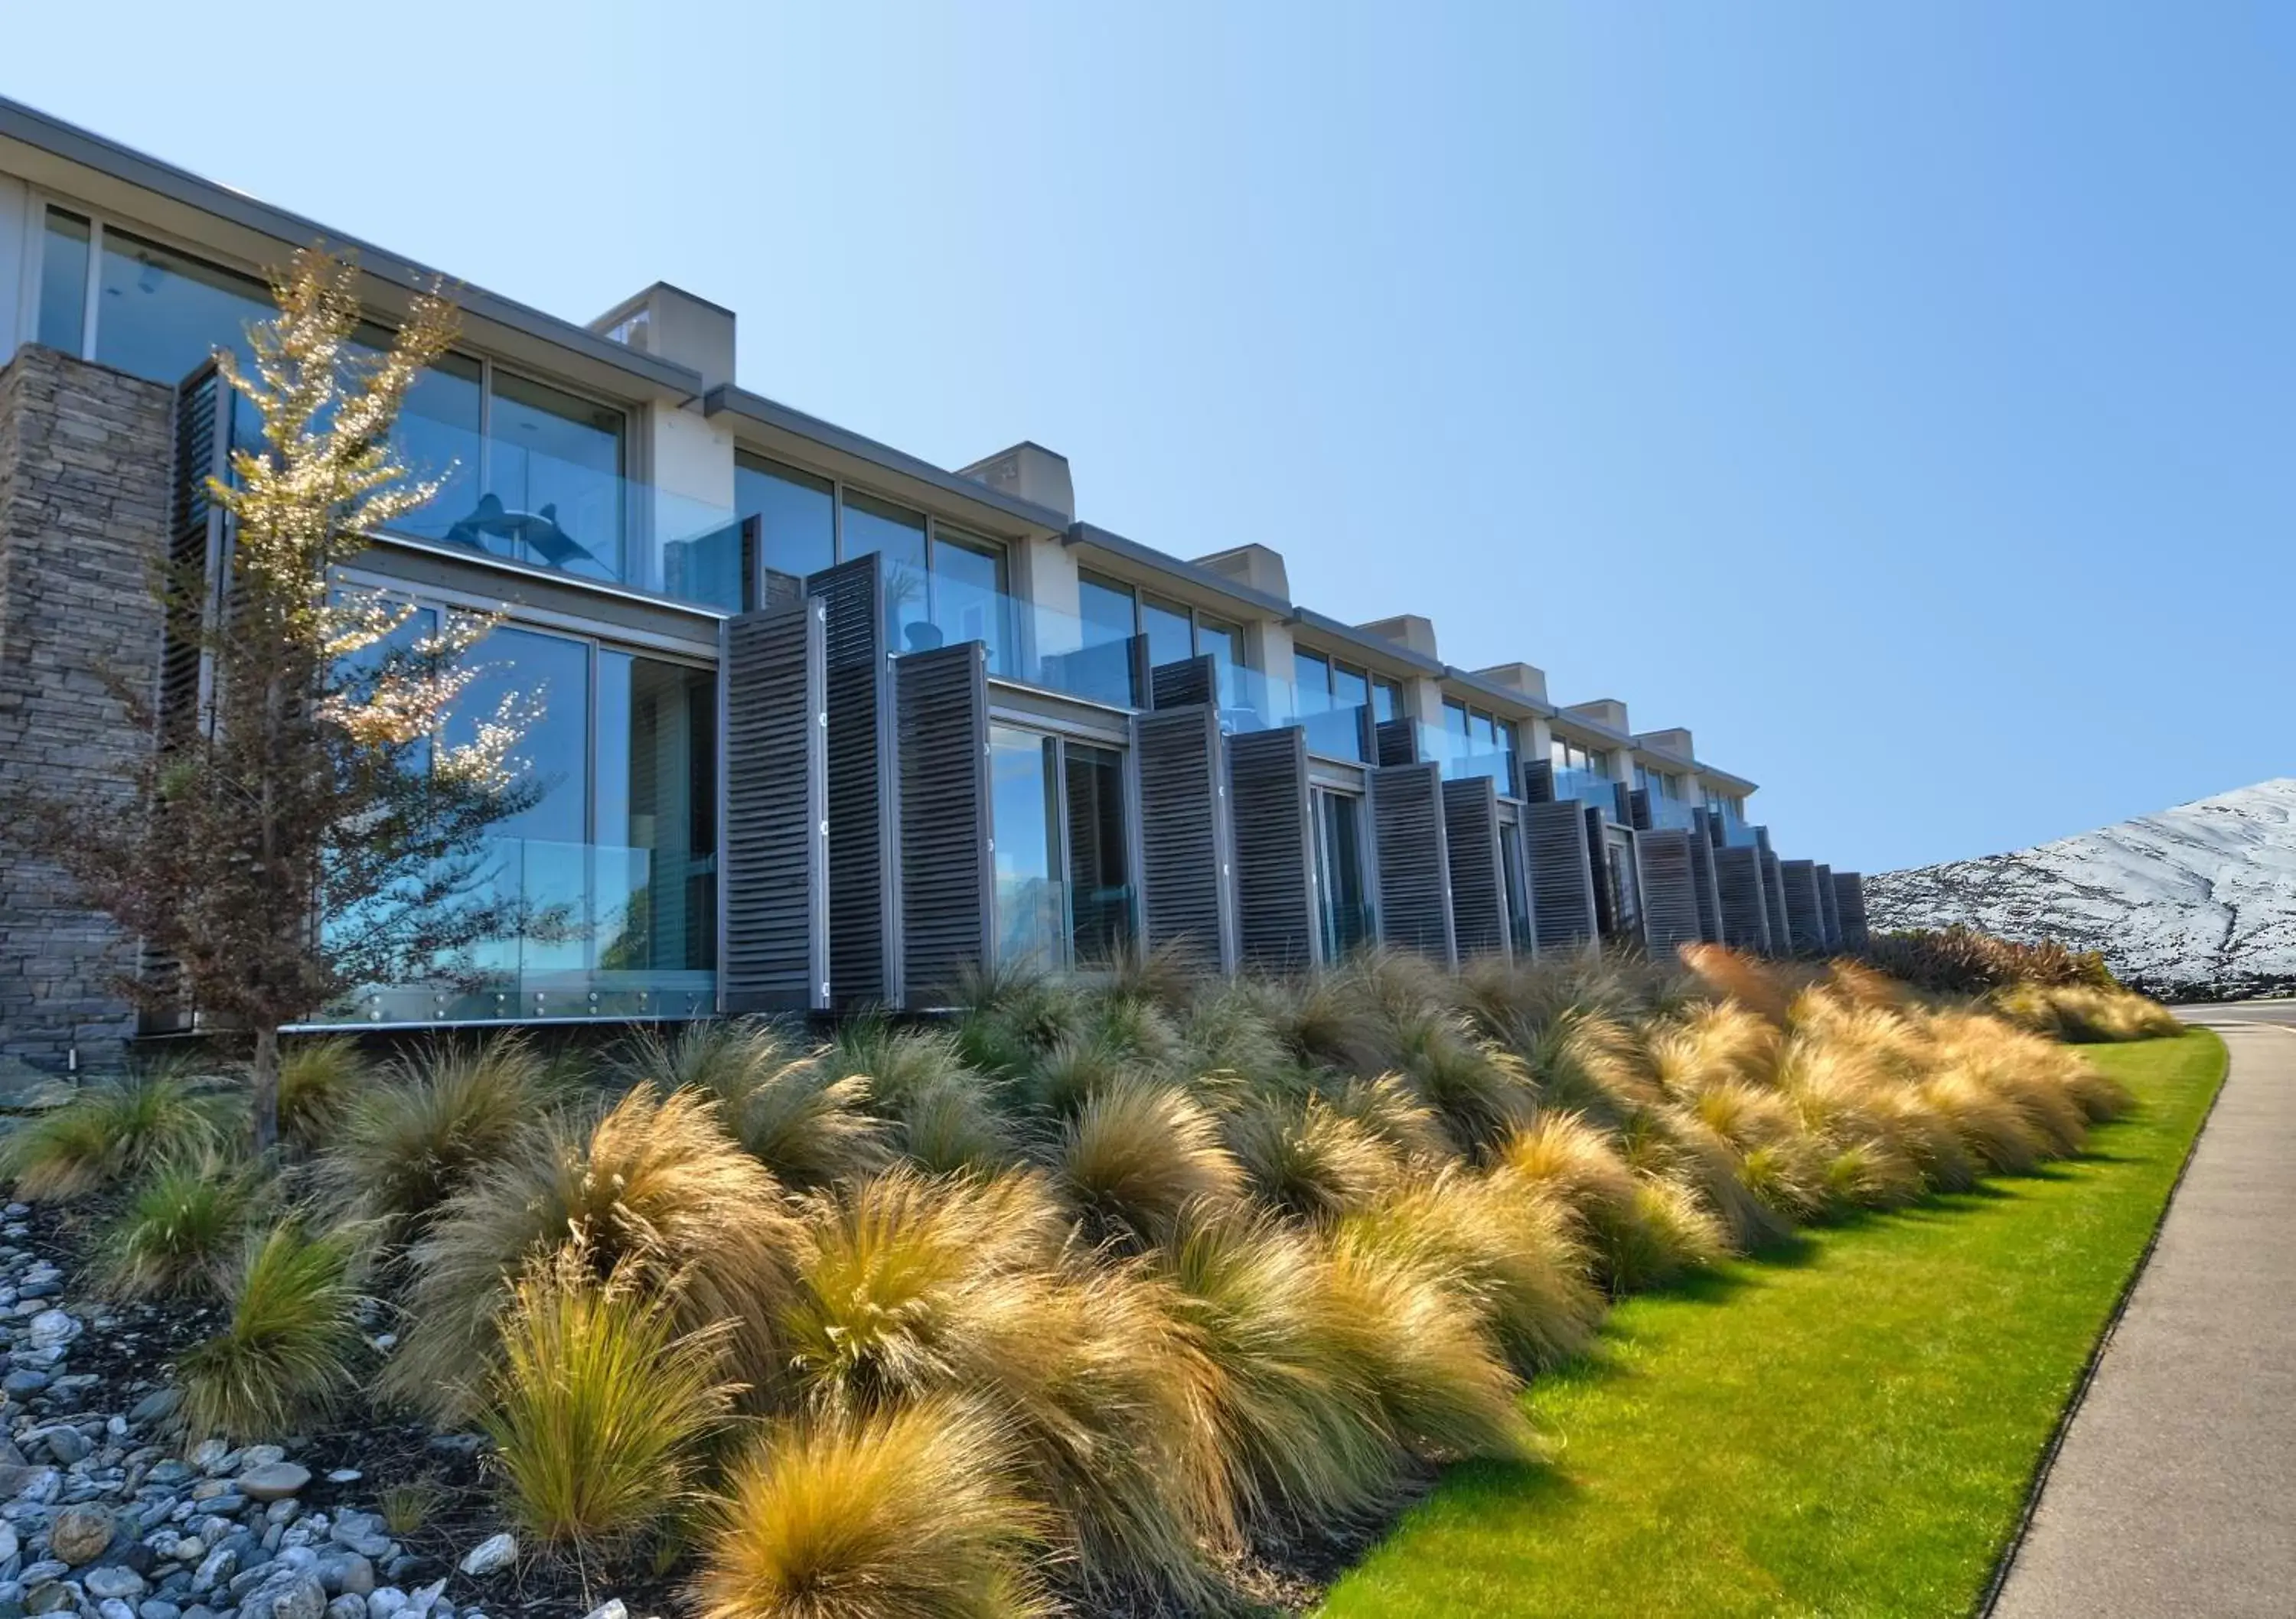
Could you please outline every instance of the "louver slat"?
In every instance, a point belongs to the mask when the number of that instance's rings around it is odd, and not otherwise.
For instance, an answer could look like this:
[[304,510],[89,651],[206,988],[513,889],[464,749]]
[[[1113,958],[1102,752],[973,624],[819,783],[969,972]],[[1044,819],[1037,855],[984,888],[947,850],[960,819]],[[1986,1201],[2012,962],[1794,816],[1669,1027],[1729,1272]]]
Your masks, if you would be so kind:
[[1831,866],[1820,862],[1814,866],[1814,877],[1818,904],[1819,922],[1824,942],[1824,949],[1830,954],[1839,953],[1841,947],[1841,937]]
[[1751,846],[1721,847],[1712,851],[1721,909],[1722,941],[1733,947],[1767,955],[1772,953],[1773,944],[1759,850]]
[[1378,766],[1368,773],[1368,794],[1377,853],[1380,933],[1383,943],[1420,952],[1448,966],[1456,961],[1439,766],[1432,763]]
[[1691,834],[1677,829],[1637,832],[1636,839],[1643,895],[1644,943],[1654,957],[1683,944],[1698,942],[1702,938]]
[[726,620],[720,629],[723,758],[721,764],[720,953],[724,1007],[731,1014],[824,1009],[829,1002],[827,909],[829,844],[824,756],[824,611],[820,603],[802,601]]
[[885,648],[886,614],[879,559],[872,554],[810,575],[807,593],[824,605],[827,816],[830,827],[828,905],[832,1004],[840,1009],[900,1004],[896,800],[893,762],[895,734],[890,666]]
[[1699,915],[1700,936],[1705,943],[1723,943],[1719,899],[1714,861],[1715,852],[1704,831],[1702,821],[1686,835],[1691,854],[1694,894]]
[[895,664],[899,752],[903,977],[912,1010],[943,1008],[965,973],[984,967],[990,959],[993,901],[988,701],[984,646],[974,641],[904,657]]
[[1218,706],[1217,666],[1211,654],[1202,654],[1153,666],[1150,675],[1151,708],[1160,709],[1198,706]]
[[1791,951],[1797,955],[1822,954],[1824,947],[1813,862],[1807,860],[1778,861],[1777,869]]
[[1597,937],[1597,916],[1589,856],[1587,819],[1578,804],[1571,801],[1528,803],[1523,809],[1522,828],[1529,870],[1535,936],[1539,951],[1584,946]]
[[1419,758],[1416,724],[1407,717],[1377,722],[1374,729],[1375,763],[1382,767],[1415,764]]
[[1861,953],[1868,949],[1870,943],[1862,875],[1856,872],[1835,872],[1833,878],[1844,950]]
[[1787,914],[1785,890],[1780,872],[1780,863],[1771,845],[1767,828],[1756,828],[1756,833],[1763,883],[1764,900],[1769,921],[1772,953],[1782,957],[1792,953],[1793,946]]
[[1499,828],[1496,782],[1480,777],[1445,781],[1441,786],[1454,935],[1459,956],[1511,955],[1504,870],[1498,852]]
[[1240,960],[1244,966],[1285,972],[1315,965],[1319,945],[1306,733],[1292,727],[1227,737],[1226,740]]
[[1176,949],[1205,971],[1225,973],[1234,970],[1235,929],[1229,819],[1226,799],[1225,754],[1215,713],[1208,706],[1134,715],[1132,723],[1134,752],[1139,785],[1142,864],[1141,902],[1143,939],[1149,949]]

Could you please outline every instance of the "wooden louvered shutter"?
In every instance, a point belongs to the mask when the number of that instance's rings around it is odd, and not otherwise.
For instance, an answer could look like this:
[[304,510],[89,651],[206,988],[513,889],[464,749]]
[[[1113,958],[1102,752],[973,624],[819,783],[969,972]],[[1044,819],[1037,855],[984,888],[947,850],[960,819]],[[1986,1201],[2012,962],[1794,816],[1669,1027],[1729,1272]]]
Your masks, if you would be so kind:
[[1497,843],[1501,834],[1495,783],[1486,777],[1443,781],[1441,788],[1454,936],[1459,956],[1511,955],[1505,873]]
[[885,644],[887,615],[880,560],[872,554],[817,572],[808,579],[808,593],[824,605],[826,781],[830,827],[828,902],[832,1004],[841,1010],[901,1002],[895,732],[891,668]]
[[1768,955],[1774,949],[1759,850],[1751,846],[1721,847],[1712,851],[1721,910],[1722,942],[1735,948]]
[[1137,714],[1132,719],[1133,745],[1140,794],[1142,933],[1148,949],[1178,949],[1205,971],[1233,972],[1235,957],[1234,898],[1223,741],[1213,709],[1199,707]]
[[1700,942],[1702,935],[1690,833],[1679,830],[1661,829],[1636,833],[1636,846],[1642,890],[1644,943],[1653,955],[1669,952],[1680,944]]
[[1692,860],[1693,889],[1699,914],[1700,936],[1705,943],[1725,943],[1715,862],[1716,850],[1708,838],[1702,814],[1694,828],[1686,834]]
[[1756,832],[1763,884],[1764,898],[1770,926],[1771,949],[1774,954],[1784,956],[1792,953],[1793,946],[1786,904],[1786,894],[1780,871],[1780,863],[1770,844],[1767,828],[1757,828]]
[[1226,741],[1240,962],[1247,967],[1279,971],[1292,971],[1316,964],[1320,941],[1316,901],[1307,742],[1300,726],[1230,736]]
[[982,969],[991,960],[994,894],[985,647],[979,640],[905,656],[894,665],[898,712],[903,980],[912,1010],[944,1008],[965,971]]
[[1415,722],[1406,717],[1376,723],[1374,729],[1374,763],[1381,766],[1404,765],[1418,762],[1418,740]]
[[1522,779],[1521,796],[1526,802],[1536,804],[1554,802],[1554,768],[1551,760],[1526,760],[1521,767]]
[[1611,785],[1613,805],[1612,822],[1620,827],[1630,828],[1635,824],[1629,797],[1630,790],[1624,782],[1612,781]]
[[1652,830],[1654,824],[1651,811],[1651,797],[1648,789],[1636,788],[1628,790],[1628,824],[1637,831]]
[[164,748],[189,740],[208,715],[211,668],[204,641],[223,584],[227,516],[211,499],[209,479],[228,477],[231,428],[237,397],[210,361],[178,388],[174,415],[174,484],[169,517],[168,568],[168,603],[163,624],[158,709],[159,743]]
[[1549,801],[1525,805],[1522,823],[1536,943],[1541,951],[1584,946],[1598,937],[1597,913],[1587,840],[1587,820],[1576,801]]
[[1374,767],[1366,774],[1378,867],[1380,936],[1383,943],[1420,952],[1448,966],[1456,961],[1439,765],[1431,763]]
[[1819,921],[1824,949],[1829,954],[1838,953],[1841,947],[1841,938],[1832,870],[1829,864],[1819,863],[1814,865],[1813,873],[1818,904]]
[[1863,954],[1870,946],[1870,935],[1866,917],[1862,874],[1854,871],[1834,872],[1833,882],[1844,950]]
[[1218,707],[1217,665],[1211,654],[1203,654],[1153,666],[1150,673],[1150,708],[1161,709],[1196,706]]
[[720,626],[721,737],[720,969],[724,1010],[732,1014],[825,1009],[829,1005],[828,904],[829,830],[825,767],[824,609],[819,601],[801,601],[726,619]]
[[1810,955],[1823,953],[1824,941],[1816,896],[1813,862],[1806,860],[1781,860],[1777,863],[1790,951],[1796,955]]

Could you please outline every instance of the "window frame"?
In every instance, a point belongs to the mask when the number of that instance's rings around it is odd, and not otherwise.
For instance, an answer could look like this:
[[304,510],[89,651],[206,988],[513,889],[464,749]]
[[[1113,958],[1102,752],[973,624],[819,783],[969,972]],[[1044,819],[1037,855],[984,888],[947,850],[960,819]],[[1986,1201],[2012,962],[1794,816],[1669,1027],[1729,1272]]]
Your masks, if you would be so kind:
[[1157,609],[1186,617],[1190,628],[1190,656],[1205,655],[1203,630],[1208,619],[1216,632],[1233,633],[1237,654],[1234,667],[1251,669],[1250,640],[1245,621],[1220,616],[1128,579],[1079,566],[1078,576],[1110,593],[1127,595],[1132,602],[1132,635],[1145,635],[1144,615],[1146,600],[1152,596]]

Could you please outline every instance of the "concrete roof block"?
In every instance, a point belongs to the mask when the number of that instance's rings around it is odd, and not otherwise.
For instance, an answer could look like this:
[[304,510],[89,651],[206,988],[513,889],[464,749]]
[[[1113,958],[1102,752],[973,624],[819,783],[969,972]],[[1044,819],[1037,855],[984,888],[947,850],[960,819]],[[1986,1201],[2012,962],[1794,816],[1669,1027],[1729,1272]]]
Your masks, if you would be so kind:
[[1068,458],[1030,441],[1024,441],[959,470],[957,474],[985,485],[999,492],[1062,514],[1072,521],[1076,516],[1076,503]]
[[1356,626],[1364,633],[1394,642],[1429,658],[1439,658],[1434,626],[1429,618],[1417,615],[1405,614],[1361,624]]
[[700,372],[705,390],[734,379],[737,320],[734,312],[665,282],[657,282],[618,304],[588,324],[589,330],[631,348]]
[[1630,730],[1627,705],[1619,699],[1606,698],[1565,707],[1563,712],[1589,718],[1614,732],[1628,733]]
[[1480,677],[1543,703],[1548,701],[1545,671],[1520,661],[1491,666],[1473,672]]
[[1194,559],[1196,565],[1214,573],[1286,601],[1291,600],[1286,564],[1281,553],[1264,544],[1251,543]]

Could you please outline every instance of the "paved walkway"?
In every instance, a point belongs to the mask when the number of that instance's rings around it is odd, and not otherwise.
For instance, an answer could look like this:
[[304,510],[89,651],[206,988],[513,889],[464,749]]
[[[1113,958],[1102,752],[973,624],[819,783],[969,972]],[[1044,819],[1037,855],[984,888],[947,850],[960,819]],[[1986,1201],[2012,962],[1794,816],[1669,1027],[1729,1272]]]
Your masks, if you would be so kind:
[[2222,1033],[2232,1053],[2229,1076],[2146,1267],[2070,1427],[1994,1613],[2001,1619],[2099,1619],[2296,1615],[2296,1027],[2238,1023],[2238,1007],[2197,1013]]

